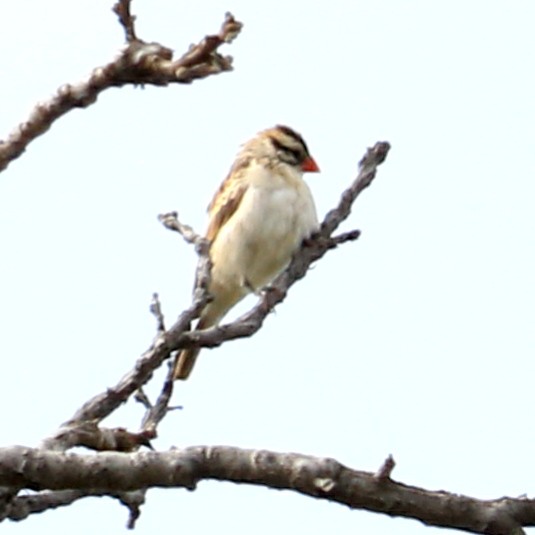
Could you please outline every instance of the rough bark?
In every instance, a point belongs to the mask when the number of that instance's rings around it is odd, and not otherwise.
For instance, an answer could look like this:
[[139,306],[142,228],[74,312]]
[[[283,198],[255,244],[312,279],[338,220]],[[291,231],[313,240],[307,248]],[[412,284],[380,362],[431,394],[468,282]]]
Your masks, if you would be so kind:
[[[90,495],[109,495],[116,497],[121,493],[155,487],[195,489],[198,483],[204,480],[214,480],[259,485],[271,488],[292,490],[305,495],[391,516],[416,518],[429,525],[455,528],[476,533],[496,535],[522,533],[520,526],[535,526],[535,500],[504,498],[485,501],[442,491],[432,491],[396,482],[386,475],[353,470],[330,458],[320,458],[294,453],[280,453],[263,450],[252,450],[223,446],[198,446],[164,452],[144,452],[125,454],[112,452],[89,455],[66,454],[22,447],[0,448],[0,485],[29,489],[36,491],[53,490],[64,492],[56,495],[70,502],[79,497]],[[16,500],[8,517],[19,520],[22,513]],[[55,495],[48,492],[44,496],[49,500]]]

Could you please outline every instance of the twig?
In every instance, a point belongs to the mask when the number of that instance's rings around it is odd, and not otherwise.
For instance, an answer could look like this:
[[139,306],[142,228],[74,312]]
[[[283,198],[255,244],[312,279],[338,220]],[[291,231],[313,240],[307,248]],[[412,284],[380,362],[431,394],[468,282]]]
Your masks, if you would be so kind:
[[330,240],[330,245],[334,248],[348,241],[353,241],[359,238],[361,233],[360,230],[353,230],[333,237]]
[[43,491],[14,498],[5,510],[3,515],[0,520],[8,519],[14,521],[21,521],[33,514],[37,514],[58,508],[68,506],[78,500],[89,497],[98,497],[109,496],[117,499],[129,509],[129,516],[127,528],[132,529],[139,514],[139,508],[144,502],[145,495],[146,491],[137,491],[117,493],[112,493],[94,490],[72,490]]
[[187,243],[198,245],[204,242],[206,248],[208,244],[205,239],[194,231],[191,226],[184,224],[179,221],[177,211],[161,214],[158,216],[158,220],[168,229],[179,233]]
[[153,449],[149,439],[155,438],[152,435],[144,430],[138,433],[131,432],[121,427],[112,428],[100,427],[97,420],[92,421],[82,421],[62,426],[53,437],[47,439],[40,445],[44,449],[62,451],[78,446],[85,447],[97,451],[110,451],[131,452],[137,450],[141,445]]
[[157,321],[157,330],[158,334],[163,334],[165,331],[165,323],[163,314],[161,308],[161,304],[157,293],[153,293],[152,299],[150,307],[150,311],[155,317]]
[[378,480],[385,481],[391,479],[391,474],[396,464],[394,460],[392,455],[389,455],[385,460],[379,469],[375,474],[375,476]]
[[120,0],[112,7],[113,11],[117,14],[120,23],[123,27],[125,32],[125,38],[126,42],[138,41],[137,37],[136,37],[134,25],[136,17],[131,14],[130,6],[131,2],[130,0]]
[[183,408],[180,406],[170,407],[169,405],[172,395],[175,382],[173,376],[173,372],[174,368],[172,360],[168,362],[168,370],[160,393],[154,406],[147,410],[141,427],[144,432],[153,438],[156,438],[157,434],[157,426],[170,411]]
[[126,527],[131,530],[135,528],[135,524],[141,513],[141,505],[145,504],[146,492],[146,488],[141,490],[125,493],[121,493],[116,496],[120,501],[128,510],[129,514]]
[[377,167],[384,162],[391,147],[388,142],[378,142],[373,147],[369,148],[359,163],[360,170],[356,179],[350,187],[344,191],[337,207],[330,211],[326,216],[322,224],[320,233],[325,237],[330,237],[339,224],[349,216],[353,203],[363,190],[367,188],[371,183],[376,175]]
[[33,494],[15,497],[5,509],[0,520],[8,519],[15,521],[20,521],[25,519],[30,515],[70,505],[79,499],[91,496],[103,496],[102,492],[75,490],[60,490],[58,491],[44,491]]
[[201,64],[205,63],[212,58],[215,51],[224,43],[231,43],[238,35],[242,28],[242,24],[236,21],[231,13],[227,12],[225,15],[225,20],[218,34],[205,37],[201,42],[196,45],[191,45],[190,49],[179,59],[177,63],[182,69],[191,68]]
[[152,408],[152,405],[148,397],[144,391],[143,388],[139,388],[135,393],[134,396],[134,400],[140,403],[148,410]]

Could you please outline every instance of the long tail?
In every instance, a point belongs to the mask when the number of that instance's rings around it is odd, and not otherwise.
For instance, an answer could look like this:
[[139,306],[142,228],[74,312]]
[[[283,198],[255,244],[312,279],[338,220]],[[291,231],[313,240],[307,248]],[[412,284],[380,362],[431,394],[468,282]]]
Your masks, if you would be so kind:
[[193,368],[200,350],[201,349],[195,348],[187,349],[181,351],[177,358],[175,362],[174,377],[175,380],[186,380],[189,376]]
[[[195,328],[197,330],[206,329],[219,323],[230,309],[246,295],[248,291],[244,291],[244,287],[241,283],[237,284],[232,280],[224,285],[213,285],[210,290],[214,300],[208,304],[202,312],[198,322]],[[174,377],[175,380],[186,380],[189,376],[194,366],[201,348],[190,348],[182,350],[175,360]],[[212,274],[213,279],[211,284],[214,284],[214,274]]]
[[[174,377],[175,380],[186,380],[189,376],[195,364],[197,358],[200,352],[200,348],[191,348],[182,350],[175,360]],[[207,317],[201,317],[196,326],[196,330],[205,329],[216,323]]]

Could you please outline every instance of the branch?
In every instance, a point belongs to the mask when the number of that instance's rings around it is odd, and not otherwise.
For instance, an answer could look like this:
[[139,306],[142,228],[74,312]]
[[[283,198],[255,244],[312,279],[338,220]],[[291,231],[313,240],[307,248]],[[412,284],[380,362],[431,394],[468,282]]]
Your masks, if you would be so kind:
[[352,205],[361,192],[371,184],[376,174],[377,167],[384,162],[390,149],[390,144],[387,142],[377,142],[374,147],[369,148],[359,163],[359,173],[357,178],[349,188],[344,191],[337,207],[330,211],[326,216],[322,224],[320,233],[325,236],[330,236],[337,228],[349,215],[351,211]]
[[[196,274],[197,283],[192,305],[181,314],[176,323],[163,333],[159,325],[156,339],[149,349],[138,359],[134,368],[121,379],[118,384],[95,396],[84,404],[54,435],[43,442],[42,447],[54,450],[64,450],[70,447],[74,439],[69,438],[69,432],[85,421],[99,422],[128,400],[130,396],[150,380],[154,371],[176,350],[192,346],[215,347],[227,340],[251,336],[260,329],[269,312],[285,298],[290,287],[298,280],[303,278],[312,263],[320,258],[329,250],[346,241],[357,239],[360,233],[354,230],[334,237],[330,236],[349,214],[352,204],[361,192],[372,182],[378,167],[385,159],[391,146],[386,142],[379,142],[370,148],[360,162],[360,170],[355,180],[342,195],[338,206],[328,213],[317,235],[306,241],[293,259],[290,265],[263,294],[256,306],[233,322],[201,331],[189,331],[191,321],[197,317],[210,299],[207,291],[211,266],[208,252],[210,244],[188,226],[180,223],[175,212],[159,216],[160,221],[168,228],[181,234],[186,241],[195,245],[200,258]],[[159,422],[164,415],[170,395],[169,387],[164,386],[159,408],[146,418],[153,422]],[[145,421],[144,431],[155,430],[151,424],[148,430]]]
[[70,505],[81,498],[91,496],[102,496],[102,493],[98,493],[90,491],[72,490],[63,490],[61,491],[46,491],[35,494],[15,497],[2,512],[1,520],[7,519],[15,521],[20,521],[25,519],[32,514],[45,512],[45,511]]
[[4,170],[11,161],[19,157],[33,140],[47,131],[56,120],[75,108],[85,108],[94,103],[101,92],[112,87],[119,87],[130,84],[137,85],[148,84],[162,86],[174,83],[189,84],[195,80],[232,70],[232,57],[219,55],[218,48],[225,43],[231,43],[241,31],[242,23],[235,20],[228,12],[218,34],[207,36],[195,45],[191,45],[189,50],[180,59],[174,60],[172,50],[157,43],[147,43],[137,38],[134,29],[134,18],[130,13],[130,0],[121,0],[113,7],[125,31],[127,43],[116,59],[103,66],[96,68],[86,80],[73,85],[67,84],[60,87],[52,98],[35,106],[27,120],[14,129],[4,141],[0,140],[0,172]]
[[75,421],[68,425],[64,424],[56,433],[53,437],[42,442],[41,447],[47,449],[58,451],[63,451],[78,446],[85,447],[97,451],[110,451],[129,452],[136,451],[139,447],[144,446],[153,449],[149,439],[156,437],[154,433],[144,430],[139,433],[130,432],[121,427],[111,428],[99,427],[97,419],[90,421]]
[[24,520],[32,514],[41,513],[61,507],[68,506],[80,499],[88,497],[100,497],[107,496],[115,498],[128,508],[129,512],[129,518],[127,524],[127,528],[132,529],[139,514],[139,508],[144,503],[145,495],[145,491],[135,491],[126,493],[112,493],[90,490],[61,490],[59,491],[45,491],[23,496],[15,497],[2,511],[2,515],[0,521],[7,519],[14,521],[19,521]]
[[[168,343],[161,306],[157,294],[153,294],[150,309],[157,321],[157,336],[150,348],[138,359],[133,369],[129,372],[114,386],[88,400],[83,406],[50,437],[41,442],[41,448],[57,451],[64,451],[75,446],[80,445],[98,450],[110,450],[123,451],[143,445],[150,447],[149,440],[157,436],[156,429],[158,424],[172,408],[169,403],[173,390],[172,372],[170,369],[154,408],[150,403],[141,389],[152,377],[154,372],[172,353]],[[196,275],[197,282],[192,305],[181,314],[172,328],[175,336],[181,332],[188,332],[193,319],[197,318],[211,298],[207,291],[210,279],[211,262],[209,256],[209,242],[198,234],[190,227],[179,222],[176,212],[160,217],[164,224],[183,235],[187,242],[195,244],[199,259]],[[130,433],[121,428],[107,429],[98,427],[98,423],[113,412],[136,392],[136,400],[143,402],[147,410],[140,433]]]
[[268,289],[263,293],[256,306],[233,322],[198,331],[187,332],[176,330],[172,326],[166,335],[167,344],[172,351],[187,347],[216,347],[228,340],[252,336],[261,328],[264,320],[274,307],[285,299],[289,289],[294,283],[304,277],[312,263],[323,257],[326,252],[347,241],[355,240],[361,235],[357,229],[337,236],[331,236],[337,228],[350,215],[352,205],[361,192],[369,186],[375,177],[378,166],[384,162],[390,149],[389,142],[377,142],[373,147],[369,148],[359,164],[360,169],[353,183],[343,193],[337,206],[328,213],[322,223],[318,234],[305,241],[286,270],[274,280]]
[[134,491],[141,488],[166,487],[194,489],[201,480],[214,480],[253,484],[271,488],[292,490],[301,494],[346,505],[352,508],[416,519],[428,525],[453,528],[490,535],[522,534],[521,527],[535,526],[535,500],[505,497],[493,500],[482,500],[442,491],[432,491],[396,482],[388,478],[378,478],[376,474],[350,469],[333,459],[319,458],[293,453],[280,453],[262,450],[251,450],[220,446],[212,447],[199,446],[165,452],[148,452],[128,454],[105,453],[89,456],[52,452],[16,446],[0,449],[0,485],[36,490],[77,491],[91,491],[116,497],[118,493]]
[[172,362],[169,362],[168,369],[161,391],[154,406],[148,407],[142,422],[142,432],[138,434],[144,436],[148,436],[151,438],[156,438],[157,434],[157,425],[163,420],[167,413],[173,410],[182,409],[181,406],[170,407],[169,405],[172,395],[175,382],[174,379],[174,366]]
[[134,25],[136,17],[131,14],[130,5],[132,0],[119,0],[112,8],[115,13],[118,17],[120,24],[122,25],[125,32],[125,38],[126,42],[138,41],[135,31]]
[[[172,354],[165,339],[165,333],[160,333],[151,346],[137,361],[133,369],[120,379],[116,385],[97,395],[84,403],[69,420],[65,422],[53,436],[44,440],[41,447],[52,450],[64,450],[71,447],[76,438],[71,436],[72,432],[76,432],[77,427],[87,421],[99,422],[128,400],[131,395],[137,391],[150,380],[155,370]],[[181,313],[174,327],[177,331],[187,331],[192,320],[197,317],[207,301],[200,300]]]
[[390,480],[391,474],[395,466],[395,462],[391,454],[385,460],[379,469],[375,474],[376,478],[381,481]]

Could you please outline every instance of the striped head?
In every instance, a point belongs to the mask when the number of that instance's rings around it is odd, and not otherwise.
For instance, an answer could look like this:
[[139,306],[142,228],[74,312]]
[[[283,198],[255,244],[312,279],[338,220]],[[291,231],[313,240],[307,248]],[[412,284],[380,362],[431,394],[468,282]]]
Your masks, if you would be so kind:
[[242,152],[258,159],[266,159],[269,161],[277,160],[292,167],[297,169],[302,172],[319,172],[319,168],[315,161],[310,155],[306,144],[301,135],[289,127],[281,125],[278,125],[260,132],[252,139],[244,145]]

